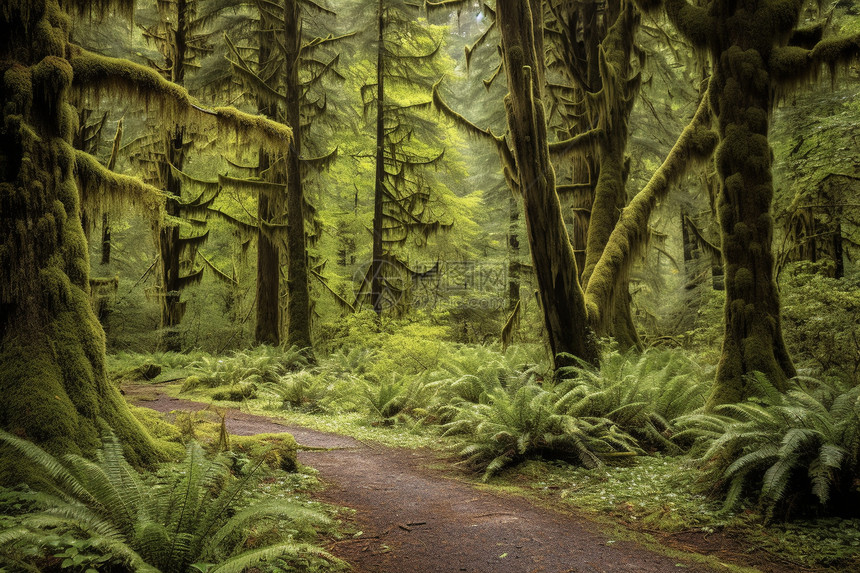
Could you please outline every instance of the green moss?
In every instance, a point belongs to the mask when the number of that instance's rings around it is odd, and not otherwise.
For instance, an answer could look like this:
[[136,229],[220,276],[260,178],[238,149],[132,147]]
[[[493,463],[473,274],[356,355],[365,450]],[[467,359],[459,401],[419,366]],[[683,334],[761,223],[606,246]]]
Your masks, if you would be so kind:
[[4,115],[20,114],[25,116],[29,115],[33,100],[32,79],[29,68],[18,64],[14,64],[5,71],[3,78],[4,92],[9,95],[3,110]]
[[272,468],[291,472],[296,470],[298,466],[296,454],[298,445],[292,435],[288,433],[279,434],[262,434],[251,436],[230,436],[230,450],[236,453],[242,453],[256,460],[261,460]]

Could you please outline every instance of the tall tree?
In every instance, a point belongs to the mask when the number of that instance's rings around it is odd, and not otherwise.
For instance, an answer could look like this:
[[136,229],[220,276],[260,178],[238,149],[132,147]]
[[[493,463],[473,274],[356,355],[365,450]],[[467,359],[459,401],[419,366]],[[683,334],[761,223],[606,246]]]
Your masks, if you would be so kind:
[[[137,463],[158,458],[153,441],[130,413],[118,391],[105,377],[104,335],[90,305],[88,294],[89,257],[80,220],[79,185],[93,192],[100,186],[110,190],[121,200],[146,202],[151,207],[158,207],[160,191],[134,178],[112,174],[90,155],[71,147],[78,111],[71,105],[79,90],[132,98],[139,97],[170,120],[184,120],[267,142],[268,148],[282,145],[292,136],[288,127],[228,108],[204,109],[181,88],[143,66],[86,52],[67,41],[72,19],[56,0],[8,1],[0,12],[0,115],[0,340],[0,390],[5,398],[0,406],[0,427],[41,442],[54,451],[76,452],[93,450],[100,442],[100,433],[110,428],[124,440],[131,459]],[[130,18],[133,3],[128,0],[64,1],[63,6],[76,13],[103,14],[114,8]]]
[[[280,306],[279,287],[281,243],[285,248],[287,264],[286,343],[311,351],[311,303],[309,277],[308,240],[305,223],[313,217],[313,210],[306,198],[305,185],[309,173],[326,167],[337,155],[335,147],[321,157],[303,157],[305,142],[315,119],[327,110],[326,79],[341,77],[336,68],[340,54],[330,49],[349,35],[313,34],[306,26],[309,11],[334,18],[335,13],[316,3],[304,3],[297,0],[286,0],[281,4],[257,1],[257,64],[241,56],[243,49],[230,43],[230,62],[241,83],[255,95],[260,113],[301,127],[295,134],[291,147],[270,158],[261,153],[259,175],[280,184],[281,188],[269,186],[269,191],[260,193],[258,207],[259,231],[258,235],[257,342],[276,343],[280,342],[279,317]],[[275,236],[271,231],[286,218],[285,231]]]
[[376,0],[376,78],[362,90],[365,110],[375,109],[375,145],[374,206],[371,263],[368,269],[363,290],[368,294],[371,307],[379,315],[391,300],[400,296],[401,288],[395,284],[393,274],[412,273],[404,261],[396,255],[395,246],[404,244],[411,236],[426,239],[430,234],[451,227],[436,218],[429,207],[433,196],[433,190],[423,176],[422,169],[441,163],[445,151],[423,151],[410,143],[417,130],[425,137],[431,126],[417,113],[430,107],[430,100],[415,100],[413,93],[428,90],[439,71],[435,66],[442,42],[424,23],[415,20],[412,8],[403,0]]
[[777,388],[785,389],[795,370],[782,337],[779,296],[774,279],[772,200],[772,154],[768,138],[770,119],[775,100],[800,82],[816,76],[824,64],[831,69],[860,55],[860,37],[821,40],[823,28],[798,29],[804,0],[712,0],[701,6],[692,5],[684,0],[665,0],[664,5],[669,19],[685,37],[697,47],[708,52],[713,66],[709,102],[717,122],[720,142],[715,156],[720,180],[718,208],[726,293],[724,342],[710,405],[740,401],[755,391],[747,383],[747,375],[754,371],[762,372]]
[[[190,206],[183,198],[183,172],[189,150],[195,137],[182,124],[166,125],[160,123],[152,128],[157,132],[153,139],[153,146],[138,158],[150,167],[149,181],[166,192],[166,220],[158,222],[159,274],[158,286],[161,311],[161,332],[162,342],[167,350],[180,351],[182,346],[179,328],[187,303],[181,300],[181,293],[184,288],[201,280],[205,265],[194,270],[194,256],[198,247],[206,240],[208,234],[198,232],[191,236],[182,236],[179,220]],[[187,72],[197,66],[200,56],[209,49],[202,29],[209,15],[198,13],[198,0],[157,0],[155,7],[157,12],[154,23],[144,27],[144,39],[155,44],[163,58],[163,62],[150,63],[166,80],[185,87]]]

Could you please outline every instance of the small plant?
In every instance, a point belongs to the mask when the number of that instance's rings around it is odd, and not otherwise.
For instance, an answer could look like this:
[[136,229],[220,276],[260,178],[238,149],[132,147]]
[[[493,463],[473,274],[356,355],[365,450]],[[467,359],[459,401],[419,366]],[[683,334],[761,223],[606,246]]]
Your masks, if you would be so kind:
[[[330,554],[306,541],[316,527],[327,525],[330,521],[323,515],[291,501],[249,502],[250,486],[254,484],[253,471],[239,479],[231,477],[226,457],[208,458],[196,443],[188,444],[185,461],[166,472],[161,472],[154,485],[149,485],[124,459],[121,446],[114,436],[106,436],[95,461],[72,455],[55,458],[31,443],[0,431],[0,440],[30,461],[41,475],[30,484],[37,492],[28,496],[34,506],[18,517],[17,523],[0,531],[0,555],[8,561],[19,562],[23,556],[31,555],[48,533],[67,532],[86,541],[87,559],[91,561],[110,555],[109,560],[134,570],[172,572],[207,571],[211,573],[241,572],[258,563],[277,558],[297,563],[312,561],[338,562]],[[259,546],[253,539],[271,540]]]
[[276,397],[280,402],[282,407],[286,407],[311,411],[318,411],[322,409],[322,403],[331,391],[331,386],[325,376],[307,371],[300,371],[282,376],[276,381],[266,384],[264,388],[266,392]]
[[743,403],[719,406],[712,414],[692,414],[679,420],[679,426],[685,429],[677,437],[694,437],[702,447],[698,463],[705,471],[705,479],[715,490],[724,492],[726,509],[736,507],[745,496],[755,496],[770,518],[779,510],[784,510],[787,517],[794,509],[812,505],[818,512],[858,514],[860,491],[857,480],[860,470],[860,387],[847,387],[807,378],[793,378],[789,391],[781,393],[760,373],[749,381],[758,385],[763,396]]
[[406,415],[413,414],[422,415],[426,412],[422,409],[428,398],[428,388],[422,377],[404,377],[393,374],[381,383],[365,382],[361,391],[359,403],[364,406],[376,423],[390,424],[397,420],[405,420]]

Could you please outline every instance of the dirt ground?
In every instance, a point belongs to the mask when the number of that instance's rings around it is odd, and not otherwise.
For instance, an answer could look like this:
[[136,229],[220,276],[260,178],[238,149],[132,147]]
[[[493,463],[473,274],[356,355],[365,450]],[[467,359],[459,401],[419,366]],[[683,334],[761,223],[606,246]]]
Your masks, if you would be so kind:
[[[350,438],[291,425],[230,409],[225,420],[229,432],[239,435],[290,431],[301,446],[326,450],[299,451],[300,462],[317,469],[327,488],[317,495],[319,500],[356,509],[353,526],[361,535],[332,542],[329,550],[352,564],[356,573],[534,573],[714,571],[711,567],[687,558],[670,557],[648,550],[631,541],[608,538],[594,522],[537,506],[526,499],[486,492],[456,478],[456,471],[440,469],[436,453],[426,451],[402,450],[358,442]],[[767,573],[797,572],[798,567],[770,561],[768,555],[752,551],[740,541],[717,535],[680,534],[676,536],[664,535],[661,542],[684,552],[714,555],[719,561],[745,564]],[[170,398],[152,392],[152,386],[126,389],[127,399],[162,412],[205,409],[207,404]]]

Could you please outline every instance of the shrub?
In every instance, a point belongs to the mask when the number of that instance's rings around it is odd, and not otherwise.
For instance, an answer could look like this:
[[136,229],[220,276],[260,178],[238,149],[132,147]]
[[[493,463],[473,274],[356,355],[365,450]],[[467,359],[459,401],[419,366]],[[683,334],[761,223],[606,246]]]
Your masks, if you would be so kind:
[[466,458],[466,463],[483,471],[485,480],[505,467],[535,456],[562,459],[588,467],[601,466],[605,458],[632,455],[639,451],[633,440],[608,420],[599,418],[578,418],[562,413],[559,408],[557,395],[534,384],[528,383],[518,387],[498,388],[487,393],[484,403],[462,402],[454,407],[457,412],[454,420],[443,426],[447,435],[457,436],[461,443],[461,455]]
[[562,380],[555,391],[560,395],[559,406],[567,415],[606,418],[637,439],[642,447],[677,452],[680,447],[669,439],[673,432],[673,420],[704,406],[709,386],[702,370],[681,351],[650,349],[640,354],[634,352],[620,353],[613,351],[604,355],[599,371],[586,365],[562,369],[558,374]]

